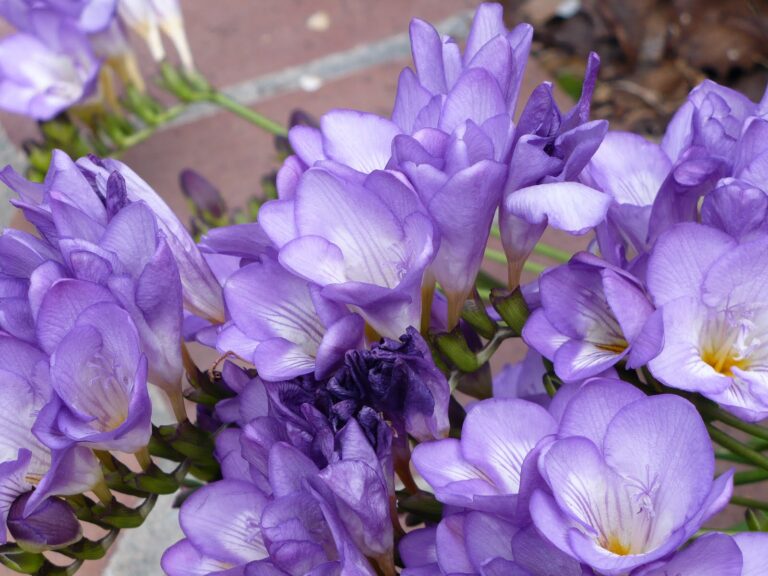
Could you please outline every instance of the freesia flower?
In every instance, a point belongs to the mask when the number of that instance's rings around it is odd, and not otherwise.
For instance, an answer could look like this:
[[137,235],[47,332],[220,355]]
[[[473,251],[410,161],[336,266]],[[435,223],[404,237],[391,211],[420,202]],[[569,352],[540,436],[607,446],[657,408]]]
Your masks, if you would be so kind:
[[766,247],[768,240],[764,237],[738,245],[734,239],[719,230],[696,224],[679,224],[660,237],[648,264],[648,285],[655,304],[663,311],[663,339],[659,343],[660,354],[649,362],[649,368],[656,378],[671,387],[698,392],[746,420],[757,421],[768,416],[768,388],[765,383],[763,334],[768,316],[764,295]]
[[666,395],[647,397],[639,390],[621,381],[596,379],[587,383],[571,398],[562,416],[556,440],[543,448],[538,460],[538,469],[547,487],[537,489],[531,498],[530,513],[540,534],[565,553],[607,576],[623,574],[643,565],[663,558],[685,543],[705,521],[728,503],[732,490],[732,471],[714,480],[714,454],[705,426],[692,404],[677,396]]
[[364,324],[361,317],[352,313],[341,304],[328,300],[321,295],[321,289],[302,278],[291,274],[272,258],[265,256],[259,261],[248,264],[231,275],[226,282],[223,292],[232,323],[220,333],[218,346],[223,352],[232,351],[252,361],[263,378],[278,381],[313,372],[317,378],[325,378],[340,364],[345,353],[362,345]]
[[35,184],[25,181],[8,167],[1,178],[21,195],[17,202],[31,222],[36,225],[45,242],[12,232],[7,241],[6,261],[12,262],[21,258],[28,263],[23,266],[15,265],[16,274],[23,270],[29,280],[28,299],[8,301],[18,310],[14,316],[28,317],[30,322],[37,320],[39,306],[52,284],[63,278],[75,278],[104,286],[129,314],[141,338],[142,350],[150,360],[150,378],[176,401],[176,411],[181,417],[180,388],[183,373],[181,351],[182,295],[179,268],[172,249],[180,244],[164,232],[162,222],[153,210],[151,202],[159,209],[169,210],[153,193],[145,195],[147,201],[133,196],[134,186],[117,171],[109,173],[105,182],[100,182],[94,173],[81,170],[65,153],[56,151],[45,183]]
[[55,394],[42,410],[34,426],[35,433],[50,447],[60,449],[76,444],[100,450],[110,450],[133,453],[146,447],[151,431],[151,408],[147,388],[147,359],[141,352],[139,335],[128,314],[117,305],[108,290],[98,285],[78,280],[65,279],[55,282],[48,291],[39,307],[37,328],[41,344],[51,356],[51,386]]
[[545,409],[534,403],[517,399],[498,398],[482,401],[470,409],[464,422],[460,439],[451,438],[419,444],[414,450],[412,461],[417,470],[433,489],[438,500],[448,505],[498,514],[518,522],[528,517],[527,503],[532,485],[528,480],[535,478],[535,448],[540,441],[557,430],[557,422]]
[[580,181],[609,195],[613,200],[605,221],[596,227],[596,236],[602,257],[614,265],[625,267],[629,261],[648,252],[648,235],[652,208],[657,195],[672,167],[671,161],[660,145],[650,142],[637,134],[609,131],[579,177]]
[[643,346],[636,350],[631,346],[640,336],[646,322],[654,310],[639,281],[629,274],[587,253],[579,253],[569,263],[545,272],[539,280],[541,307],[535,310],[523,329],[523,337],[530,346],[553,362],[557,375],[565,381],[577,381],[599,375],[627,356],[629,366],[641,366],[648,358]]
[[531,525],[521,528],[495,515],[479,512],[462,512],[446,516],[436,527],[423,528],[409,533],[400,541],[399,552],[406,566],[402,574],[406,576],[436,576],[456,574],[491,576],[553,576],[587,576],[587,569],[542,538]]
[[39,33],[23,32],[4,38],[0,43],[0,108],[14,113],[26,115],[39,120],[49,120],[65,109],[83,102],[94,94],[99,66],[86,37],[66,20],[57,20],[55,16],[44,12],[35,19]]
[[562,114],[554,100],[551,83],[543,83],[533,92],[521,115],[516,128],[511,161],[499,218],[501,236],[508,262],[510,287],[517,287],[523,264],[548,224],[553,227],[574,234],[582,234],[603,221],[611,203],[610,196],[576,182],[579,175],[599,146],[607,131],[607,123],[603,121],[588,121],[590,102],[599,69],[599,58],[594,53],[589,56],[581,97],[569,114]]
[[321,287],[320,295],[329,300],[349,305],[352,310],[360,314],[372,328],[382,336],[397,338],[410,326],[418,326],[420,321],[422,277],[434,254],[436,239],[432,223],[413,192],[394,175],[376,171],[362,181],[358,178],[342,179],[338,175],[320,168],[312,168],[303,175],[294,200],[269,201],[260,211],[259,223],[275,245],[279,247],[279,263],[293,273]]
[[[97,461],[91,450],[84,447],[72,446],[52,451],[33,434],[33,428],[40,411],[52,396],[48,357],[33,345],[4,334],[0,338],[0,358],[2,362],[0,388],[3,401],[0,406],[0,520],[5,521],[14,502],[23,495],[34,489],[32,497],[24,503],[25,511],[30,513],[42,505],[50,495],[72,495],[88,490],[103,480]],[[1,538],[6,537],[3,528]]]

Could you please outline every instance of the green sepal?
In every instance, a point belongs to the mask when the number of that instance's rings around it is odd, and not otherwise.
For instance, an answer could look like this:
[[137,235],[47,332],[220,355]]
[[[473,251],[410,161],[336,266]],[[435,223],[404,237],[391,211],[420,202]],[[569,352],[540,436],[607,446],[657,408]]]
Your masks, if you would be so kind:
[[398,512],[412,514],[421,520],[421,522],[427,521],[437,523],[442,519],[443,511],[443,505],[430,493],[422,491],[416,494],[410,494],[405,491],[397,491],[397,504]]
[[476,371],[469,373],[463,373],[458,376],[456,385],[456,389],[474,398],[481,400],[491,398],[493,394],[492,385],[492,375],[491,368],[489,363],[483,363]]
[[59,553],[76,560],[98,560],[104,557],[116,539],[119,534],[119,529],[112,529],[105,536],[98,540],[93,541],[86,538],[83,538],[76,543],[57,551]]
[[45,558],[42,554],[25,552],[14,545],[9,544],[0,547],[0,563],[14,571],[23,574],[37,574],[40,570],[47,562]]
[[745,521],[750,531],[760,532],[764,532],[768,531],[768,519],[765,513],[751,508],[748,508],[745,513]]
[[523,327],[530,315],[530,311],[519,287],[511,292],[504,289],[495,289],[491,290],[490,298],[493,306],[508,326],[519,336],[522,334]]
[[442,355],[455,366],[459,370],[466,373],[473,372],[479,369],[481,364],[478,360],[476,353],[470,349],[460,328],[458,327],[449,333],[441,333],[437,334],[433,337],[436,346]]
[[476,288],[471,297],[465,301],[461,315],[462,319],[475,329],[484,339],[491,339],[497,331],[497,325],[488,314],[485,306],[478,293]]

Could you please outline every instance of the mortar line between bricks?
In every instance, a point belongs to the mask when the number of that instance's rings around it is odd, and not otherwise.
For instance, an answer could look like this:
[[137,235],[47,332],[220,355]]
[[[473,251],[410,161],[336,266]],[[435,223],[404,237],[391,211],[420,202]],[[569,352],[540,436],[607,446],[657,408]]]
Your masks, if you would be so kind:
[[[314,76],[324,81],[337,79],[370,68],[410,56],[410,40],[407,33],[401,33],[378,41],[356,46],[348,50],[327,55],[300,65],[291,67],[223,88],[222,92],[242,104],[249,106],[281,94],[301,90],[302,78]],[[458,13],[438,23],[436,27],[440,33],[459,39],[465,38],[469,31],[473,11],[467,10]],[[162,128],[164,130],[188,124],[213,115],[221,110],[215,106],[204,102],[193,105],[176,119]]]

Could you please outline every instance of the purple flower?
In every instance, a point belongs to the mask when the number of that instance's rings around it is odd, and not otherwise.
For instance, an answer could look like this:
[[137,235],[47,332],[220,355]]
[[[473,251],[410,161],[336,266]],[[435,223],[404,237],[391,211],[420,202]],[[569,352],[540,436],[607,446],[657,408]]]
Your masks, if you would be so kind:
[[48,498],[39,507],[29,514],[25,514],[25,508],[31,494],[28,492],[15,500],[9,511],[7,522],[8,529],[17,544],[26,551],[37,552],[48,550],[55,550],[69,545],[79,540],[82,535],[82,527],[70,506],[62,500],[55,498]]
[[399,551],[405,565],[404,576],[436,576],[454,574],[493,576],[585,576],[589,573],[574,560],[542,538],[531,525],[521,528],[497,516],[479,512],[464,512],[446,516],[437,527],[423,528],[409,533],[399,542]]
[[768,240],[764,237],[737,246],[735,239],[718,230],[697,224],[679,224],[660,237],[651,256],[648,267],[648,287],[656,306],[661,308],[664,339],[657,335],[659,354],[649,362],[649,368],[656,378],[671,387],[698,392],[746,420],[757,421],[768,416],[768,390],[763,362],[768,311],[765,301],[766,266],[764,262]]
[[433,219],[440,233],[441,245],[430,271],[448,295],[449,307],[449,329],[456,324],[463,303],[472,288],[482,260],[493,217],[500,201],[514,128],[512,120],[533,31],[529,25],[521,24],[510,32],[504,27],[501,5],[483,3],[477,11],[463,60],[456,42],[449,38],[440,39],[438,32],[426,22],[414,20],[411,25],[411,41],[416,73],[407,68],[401,73],[392,119],[404,133],[394,138],[389,166],[405,173]]
[[51,386],[55,393],[50,401],[42,410],[34,426],[35,433],[48,446],[59,450],[75,444],[101,450],[135,452],[145,447],[149,441],[151,408],[147,387],[147,359],[141,352],[138,333],[128,313],[115,304],[109,292],[101,286],[78,280],[60,280],[53,284],[42,301],[38,315],[37,329],[41,345],[51,356]]
[[759,576],[765,573],[766,561],[766,544],[768,544],[768,537],[765,533],[745,532],[730,537],[723,534],[709,534],[700,538],[665,562],[659,562],[637,572],[632,572],[633,576],[664,576],[671,574],[678,576]]
[[598,375],[626,357],[630,366],[641,366],[647,359],[642,348],[635,352],[632,347],[633,342],[638,339],[647,320],[654,310],[639,282],[629,274],[587,253],[579,253],[569,263],[550,270],[542,275],[539,282],[540,288],[541,307],[535,310],[523,329],[523,337],[530,346],[553,362],[557,375],[565,381],[577,381]]
[[294,200],[269,201],[260,211],[260,223],[273,242],[280,247],[279,262],[289,271],[321,287],[320,295],[327,299],[348,305],[362,316],[381,336],[398,337],[410,326],[419,325],[421,310],[421,293],[422,277],[434,254],[435,242],[433,226],[414,193],[395,176],[384,172],[375,172],[362,181],[358,178],[345,180],[327,170],[312,168],[303,175]]
[[17,234],[8,239],[7,259],[13,262],[23,258],[24,265],[14,264],[15,275],[23,273],[29,280],[29,316],[36,321],[40,304],[52,284],[59,279],[69,277],[99,284],[109,289],[116,300],[129,314],[139,332],[143,351],[149,358],[151,380],[174,397],[178,397],[183,372],[181,353],[182,289],[173,249],[174,243],[165,232],[150,203],[153,197],[131,199],[132,184],[117,171],[111,172],[105,182],[99,182],[93,173],[81,170],[65,153],[56,151],[44,184],[38,185],[25,181],[8,167],[1,176],[20,196],[19,205],[47,243]]
[[536,403],[546,408],[549,403],[550,399],[546,392],[543,382],[543,378],[546,372],[542,356],[534,350],[529,348],[523,360],[513,364],[506,364],[493,378],[493,396],[497,398],[518,398]]
[[710,155],[721,158],[729,164],[733,162],[733,155],[745,121],[748,117],[758,113],[758,106],[738,92],[709,80],[706,80],[691,91],[686,102],[682,105],[670,122],[662,142],[662,148],[675,163],[692,147],[701,147]]
[[224,293],[231,324],[220,333],[218,347],[222,352],[233,351],[252,361],[262,377],[268,380],[278,381],[313,372],[317,378],[325,378],[340,364],[346,351],[362,346],[364,324],[359,315],[350,313],[346,307],[322,297],[320,288],[287,271],[275,259],[265,256],[259,261],[248,264],[230,276],[225,284]]
[[528,514],[527,505],[532,485],[528,480],[535,480],[536,445],[544,438],[556,432],[557,422],[543,407],[525,400],[498,398],[479,402],[470,409],[463,424],[461,439],[447,439],[419,444],[413,451],[413,465],[433,489],[438,500],[448,505],[495,513],[516,521],[524,521]]
[[740,241],[751,240],[767,231],[766,219],[768,204],[764,174],[768,166],[768,149],[765,144],[768,133],[768,120],[752,117],[747,120],[740,138],[735,147],[735,159],[731,176],[718,181],[714,190],[706,195],[701,206],[701,222],[720,229]]
[[590,101],[599,68],[599,59],[596,54],[590,54],[581,97],[573,109],[564,116],[554,101],[551,84],[545,82],[533,92],[521,115],[516,128],[514,145],[499,220],[502,238],[509,265],[510,286],[517,286],[523,264],[548,224],[555,228],[574,234],[581,234],[603,221],[611,203],[610,196],[576,182],[579,175],[600,145],[607,130],[606,121],[588,121]]
[[538,461],[538,468],[547,488],[539,488],[531,497],[530,512],[539,533],[565,553],[607,576],[618,575],[667,556],[694,534],[706,520],[728,503],[732,490],[732,471],[714,480],[714,456],[710,440],[701,417],[687,400],[669,395],[647,397],[639,390],[618,380],[595,379],[583,386],[565,407],[556,440],[542,448]]
[[623,267],[629,261],[648,252],[648,236],[652,207],[659,191],[672,167],[671,160],[660,146],[632,133],[609,131],[598,149],[582,172],[580,178],[582,182],[609,195],[613,200],[605,222],[597,226],[596,233],[599,247],[603,258],[615,265]]
[[35,34],[24,32],[10,36],[0,41],[0,108],[14,113],[21,114],[40,120],[49,120],[60,112],[89,98],[94,93],[99,67],[86,38],[67,21],[59,20],[53,15],[45,13],[35,19],[39,32]]
[[[457,43],[449,37],[440,38],[439,33],[428,23],[415,18],[411,23],[410,32],[413,58],[416,74],[409,69],[402,70],[393,119],[405,132],[415,132],[430,113],[423,108],[437,96],[448,94],[472,70],[482,70],[490,76],[498,87],[507,114],[513,117],[534,30],[527,24],[520,24],[510,31],[505,28],[502,6],[494,3],[482,3],[476,10],[463,57]],[[479,100],[487,94],[473,95]]]
[[116,10],[117,0],[4,0],[0,5],[0,15],[11,23],[18,30],[34,33],[37,29],[36,20],[43,14],[50,14],[73,25],[81,32],[87,34],[99,32],[105,29],[113,19]]
[[100,467],[92,451],[84,447],[71,447],[51,452],[32,432],[40,411],[51,398],[51,392],[48,356],[33,346],[4,334],[0,338],[0,381],[0,394],[3,399],[0,409],[0,491],[0,519],[4,520],[16,498],[35,488],[33,495],[25,506],[28,512],[32,511],[52,494],[63,495],[77,494],[88,490],[97,483],[103,481]]
[[191,574],[208,574],[243,566],[249,562],[260,560],[268,556],[260,526],[262,513],[268,499],[257,487],[250,483],[233,480],[223,480],[200,488],[185,501],[180,511],[179,520],[186,538],[171,547],[164,553],[161,565],[168,576],[179,576]]
[[220,322],[224,320],[224,309],[221,288],[205,259],[184,226],[170,208],[150,186],[126,165],[114,159],[100,159],[94,156],[79,159],[77,166],[89,180],[102,197],[106,197],[108,181],[111,175],[116,172],[122,176],[126,185],[125,191],[127,200],[131,202],[144,201],[157,218],[159,229],[164,233],[166,241],[176,261],[181,279],[185,306],[187,310],[213,322]]

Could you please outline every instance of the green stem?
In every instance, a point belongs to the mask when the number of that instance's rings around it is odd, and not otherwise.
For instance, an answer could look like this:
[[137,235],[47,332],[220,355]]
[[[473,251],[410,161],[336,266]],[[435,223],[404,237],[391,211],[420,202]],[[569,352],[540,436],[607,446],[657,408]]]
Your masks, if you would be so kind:
[[715,405],[710,404],[700,403],[699,408],[700,412],[704,415],[717,420],[731,427],[739,430],[759,439],[768,441],[768,428],[761,426],[745,422]]
[[754,465],[764,470],[768,471],[768,457],[754,450],[748,446],[733,438],[721,430],[713,426],[708,424],[707,429],[713,441],[734,454],[744,458]]
[[277,136],[287,136],[288,132],[286,128],[280,124],[256,112],[255,111],[220,92],[212,92],[207,100],[212,103],[235,114],[268,132]]
[[745,485],[760,482],[768,479],[768,471],[762,470],[747,470],[738,472],[734,476],[734,485]]
[[117,143],[120,148],[114,156],[118,155],[132,147],[148,139],[161,127],[177,118],[183,112],[187,109],[188,104],[178,104],[166,110],[157,120],[157,124],[147,126],[123,138]]
[[730,502],[735,505],[754,509],[759,510],[768,511],[768,502],[737,496],[733,496]]

